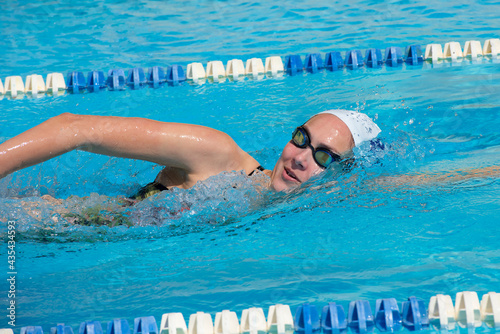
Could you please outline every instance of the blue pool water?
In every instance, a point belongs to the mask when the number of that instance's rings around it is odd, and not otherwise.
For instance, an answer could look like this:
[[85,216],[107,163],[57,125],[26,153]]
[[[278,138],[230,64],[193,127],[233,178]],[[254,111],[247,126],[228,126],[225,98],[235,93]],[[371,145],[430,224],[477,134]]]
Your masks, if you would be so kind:
[[[346,176],[329,171],[297,192],[285,195],[259,189],[239,173],[217,176],[196,186],[194,190],[167,192],[126,210],[119,207],[117,197],[127,195],[154,178],[160,167],[152,164],[73,152],[0,180],[0,222],[5,236],[9,220],[17,221],[16,272],[16,332],[23,326],[42,325],[45,331],[61,321],[77,330],[80,321],[125,318],[132,322],[135,317],[154,315],[158,321],[164,312],[182,312],[186,319],[198,310],[213,314],[227,308],[238,313],[251,306],[267,308],[276,303],[289,304],[293,310],[306,301],[321,307],[332,300],[346,307],[351,300],[368,299],[373,309],[377,298],[395,297],[400,303],[413,294],[427,301],[438,292],[454,296],[459,291],[500,292],[499,209],[499,176],[481,176],[465,179],[454,176],[500,164],[499,118],[500,64],[489,57],[474,63],[470,60],[393,68],[348,70],[196,86],[169,87],[14,100],[0,99],[0,142],[62,112],[85,114],[147,117],[158,120],[201,124],[225,131],[267,168],[272,168],[294,128],[316,112],[329,108],[358,108],[376,119],[382,130],[381,138],[388,149],[383,152],[370,152],[366,146],[357,149],[358,165]],[[357,1],[314,1],[285,4],[237,1],[85,1],[11,2],[3,5],[0,22],[2,59],[0,77],[38,73],[99,70],[201,62],[271,56],[347,50],[460,41],[500,38],[497,20],[500,6],[496,1],[457,1],[453,2],[401,1]],[[59,212],[79,213],[97,205],[104,206],[103,215],[125,215],[135,226],[95,227],[70,225]],[[0,250],[1,275],[8,275],[6,238]],[[2,278],[0,310],[8,306],[8,286]],[[53,205],[40,198],[45,194],[64,199],[63,204]],[[8,327],[8,318],[0,312],[0,328]]]

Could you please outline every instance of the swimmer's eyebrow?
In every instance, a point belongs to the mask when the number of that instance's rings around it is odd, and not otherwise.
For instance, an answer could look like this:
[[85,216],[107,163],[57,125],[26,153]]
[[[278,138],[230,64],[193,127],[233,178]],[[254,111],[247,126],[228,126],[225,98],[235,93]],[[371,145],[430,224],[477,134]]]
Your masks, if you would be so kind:
[[[319,147],[330,149],[329,150],[336,154],[340,156],[342,156],[342,154],[336,149],[335,148],[325,144],[326,143],[320,142],[318,146],[314,147],[316,148],[320,148]],[[313,136],[311,132],[304,123],[303,127],[306,129],[309,136],[310,141],[312,141],[312,139],[311,137]]]

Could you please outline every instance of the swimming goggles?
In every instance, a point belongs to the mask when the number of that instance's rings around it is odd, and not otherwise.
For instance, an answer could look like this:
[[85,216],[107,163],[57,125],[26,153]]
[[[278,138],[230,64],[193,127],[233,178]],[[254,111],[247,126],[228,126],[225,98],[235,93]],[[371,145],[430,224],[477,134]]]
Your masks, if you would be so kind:
[[332,162],[341,160],[341,157],[337,154],[326,148],[322,147],[314,148],[311,144],[309,135],[307,131],[303,126],[298,126],[295,130],[292,135],[292,142],[295,146],[303,149],[308,147],[311,148],[314,160],[319,166],[326,169]]

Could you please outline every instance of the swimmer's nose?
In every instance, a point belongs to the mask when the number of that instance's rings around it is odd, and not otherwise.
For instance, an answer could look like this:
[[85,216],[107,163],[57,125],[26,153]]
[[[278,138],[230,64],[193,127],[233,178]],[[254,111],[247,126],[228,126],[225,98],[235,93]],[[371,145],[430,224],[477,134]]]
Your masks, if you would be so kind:
[[311,153],[309,148],[305,148],[307,149],[300,149],[294,157],[293,160],[294,164],[299,168],[305,170],[307,167],[309,162],[308,159],[310,155],[311,157]]

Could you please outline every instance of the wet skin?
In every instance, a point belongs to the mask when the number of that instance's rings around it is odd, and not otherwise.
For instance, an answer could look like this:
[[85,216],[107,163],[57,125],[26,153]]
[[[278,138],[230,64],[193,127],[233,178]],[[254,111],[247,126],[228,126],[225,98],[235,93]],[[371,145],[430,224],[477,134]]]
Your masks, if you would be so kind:
[[[48,120],[0,144],[0,178],[20,169],[34,165],[76,149],[111,156],[144,160],[166,166],[157,178],[157,182],[168,188],[175,187],[186,189],[201,181],[225,171],[229,172],[243,170],[248,175],[259,166],[259,162],[243,150],[226,134],[217,130],[201,126],[186,124],[162,122],[140,118],[130,118],[106,116],[78,115],[65,113]],[[271,178],[270,187],[277,191],[285,191],[296,188],[313,176],[324,170],[315,163],[310,147],[301,149],[289,142],[285,147],[274,169],[265,171]],[[318,114],[305,123],[305,127],[310,135],[311,145],[316,148],[324,147],[340,155],[350,151],[354,145],[351,133],[346,125],[336,116],[329,114]]]
[[[294,189],[298,187],[312,177],[325,170],[317,165],[314,160],[311,148],[299,148],[289,141],[284,149],[271,174],[271,188],[277,191],[286,191]],[[310,135],[311,145],[316,148],[319,147],[325,147],[342,156],[351,151],[354,146],[354,142],[351,134],[346,124],[337,117],[330,114],[320,114],[315,116],[305,123],[305,127]]]

